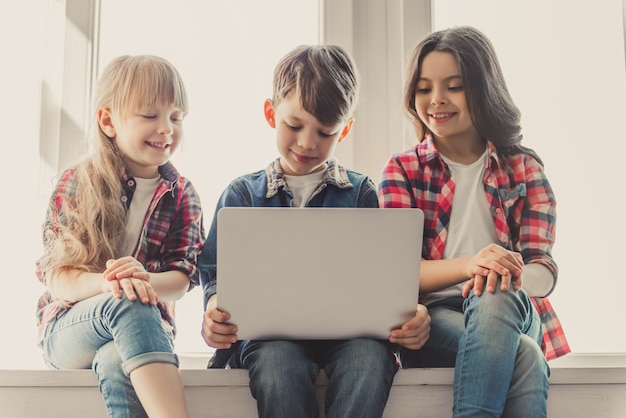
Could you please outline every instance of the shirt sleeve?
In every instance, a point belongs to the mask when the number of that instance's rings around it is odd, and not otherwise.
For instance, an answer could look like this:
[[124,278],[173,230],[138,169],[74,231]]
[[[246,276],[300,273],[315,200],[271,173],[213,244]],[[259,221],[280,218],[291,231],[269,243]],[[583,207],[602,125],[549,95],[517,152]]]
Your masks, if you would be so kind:
[[193,186],[190,182],[185,180],[182,189],[182,198],[177,211],[171,223],[165,243],[166,253],[163,258],[160,271],[177,270],[184,272],[190,279],[190,289],[199,284],[199,274],[197,263],[204,239],[203,216],[200,199],[198,194]]
[[217,215],[220,209],[224,207],[244,207],[251,206],[251,198],[245,187],[235,180],[223,192],[216,205],[208,235],[198,260],[198,266],[200,274],[200,280],[203,290],[203,296],[205,309],[208,302],[209,298],[217,292],[217,277],[216,273],[217,255]]
[[51,244],[56,238],[58,234],[58,227],[57,225],[59,213],[63,202],[69,195],[75,193],[75,170],[67,169],[58,181],[53,192],[52,191],[44,221],[42,228],[42,232],[43,254],[36,262],[35,270],[38,280],[45,285],[47,285],[47,273],[52,267],[52,259],[50,255]]
[[527,264],[534,263],[544,264],[557,278],[558,268],[551,254],[555,239],[556,213],[556,200],[551,186],[541,166],[533,158],[528,158],[526,165],[526,199],[522,209],[518,240],[518,248]]
[[385,208],[409,208],[416,207],[414,196],[412,192],[411,183],[406,170],[402,164],[398,155],[394,155],[389,159],[382,172],[381,181],[378,188],[378,195],[380,207]]
[[361,185],[360,195],[357,206],[361,208],[378,208],[379,204],[376,187],[373,181],[369,177],[365,177]]

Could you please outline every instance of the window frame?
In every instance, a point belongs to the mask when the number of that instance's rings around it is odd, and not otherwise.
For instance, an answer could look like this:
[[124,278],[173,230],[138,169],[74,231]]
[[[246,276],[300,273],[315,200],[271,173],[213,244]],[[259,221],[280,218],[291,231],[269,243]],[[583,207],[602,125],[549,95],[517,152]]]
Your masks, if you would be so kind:
[[[377,181],[387,156],[400,149],[408,148],[415,140],[401,108],[402,96],[401,83],[396,82],[403,77],[405,60],[416,41],[431,32],[431,0],[366,0],[362,1],[344,0],[319,0],[320,14],[320,43],[340,45],[353,55],[360,74],[361,84],[360,103],[355,114],[356,121],[349,140],[337,149],[337,156],[344,165],[366,174]],[[51,26],[48,32],[48,63],[44,76],[44,83],[48,88],[42,91],[40,151],[42,162],[42,179],[47,179],[68,166],[86,151],[85,137],[90,123],[88,115],[91,104],[91,96],[97,77],[99,42],[98,36],[100,13],[100,0],[48,0]],[[49,179],[42,186],[44,195],[50,188]]]
[[[390,154],[406,149],[415,143],[414,135],[402,111],[402,87],[400,81],[404,74],[405,61],[415,43],[432,30],[433,0],[320,0],[320,42],[343,45],[354,57],[361,76],[361,98],[356,113],[356,123],[347,141],[337,148],[337,155],[344,165],[367,174],[375,181],[379,180],[381,168]],[[84,139],[88,127],[92,88],[95,82],[98,65],[98,25],[101,0],[47,0],[48,5],[46,62],[41,99],[39,151],[40,155],[40,194],[47,198],[53,185],[49,180],[86,150]],[[622,0],[621,5],[625,56],[626,52],[626,0]]]

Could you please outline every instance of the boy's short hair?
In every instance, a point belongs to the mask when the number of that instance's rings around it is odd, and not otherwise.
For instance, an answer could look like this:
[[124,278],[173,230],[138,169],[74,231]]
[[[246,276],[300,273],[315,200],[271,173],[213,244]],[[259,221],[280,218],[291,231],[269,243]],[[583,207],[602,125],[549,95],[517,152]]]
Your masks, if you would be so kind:
[[274,83],[273,102],[275,107],[292,92],[299,94],[301,103],[304,109],[317,118],[320,123],[330,126],[334,126],[345,122],[352,116],[358,100],[359,81],[355,64],[349,54],[339,46],[329,45],[304,45],[296,48],[283,57],[276,66],[274,73]]

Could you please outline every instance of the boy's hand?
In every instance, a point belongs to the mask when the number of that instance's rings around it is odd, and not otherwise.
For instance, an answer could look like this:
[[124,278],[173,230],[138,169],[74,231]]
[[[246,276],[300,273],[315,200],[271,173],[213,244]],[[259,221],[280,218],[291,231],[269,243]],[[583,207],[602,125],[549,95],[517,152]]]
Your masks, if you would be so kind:
[[409,349],[416,350],[421,349],[430,336],[430,327],[431,319],[428,313],[426,306],[418,304],[417,309],[413,318],[401,326],[403,327],[391,331],[389,341]]
[[217,349],[226,349],[231,347],[231,345],[237,341],[237,329],[236,325],[226,322],[230,320],[230,313],[217,309],[217,298],[214,294],[210,299],[203,317],[201,333],[203,338],[208,345]]

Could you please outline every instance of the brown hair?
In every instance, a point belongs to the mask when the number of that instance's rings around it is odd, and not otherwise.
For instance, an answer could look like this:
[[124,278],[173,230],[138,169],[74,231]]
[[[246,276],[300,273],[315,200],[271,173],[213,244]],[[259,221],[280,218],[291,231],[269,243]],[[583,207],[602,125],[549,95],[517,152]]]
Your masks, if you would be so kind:
[[454,56],[458,64],[470,113],[474,127],[482,137],[494,143],[498,150],[506,154],[525,152],[530,154],[540,162],[541,161],[534,151],[520,145],[522,138],[520,121],[521,113],[510,95],[493,45],[483,33],[473,27],[462,26],[434,32],[429,35],[416,46],[409,59],[404,90],[404,106],[409,117],[416,126],[417,131],[421,133],[420,141],[429,130],[424,122],[419,119],[415,107],[415,89],[420,76],[422,63],[425,56],[433,51],[448,52]]
[[275,69],[274,76],[273,102],[275,107],[292,92],[299,94],[303,108],[314,116],[323,124],[333,126],[345,122],[353,115],[358,99],[359,82],[356,67],[352,59],[345,50],[340,47],[331,45],[315,45],[313,46],[300,46],[290,52],[281,59]]

